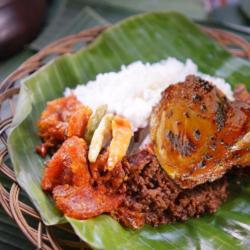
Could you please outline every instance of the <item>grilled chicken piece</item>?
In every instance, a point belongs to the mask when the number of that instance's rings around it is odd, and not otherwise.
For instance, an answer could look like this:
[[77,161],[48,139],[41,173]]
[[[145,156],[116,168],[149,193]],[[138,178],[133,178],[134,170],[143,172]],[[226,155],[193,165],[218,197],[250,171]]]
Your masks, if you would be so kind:
[[155,108],[152,113],[150,124],[151,137],[155,153],[161,165],[170,177],[176,181],[183,188],[190,188],[208,181],[213,181],[219,178],[229,169],[235,165],[246,166],[250,165],[250,151],[246,143],[240,148],[235,149],[234,145],[239,142],[250,129],[250,106],[245,103],[237,102],[230,102],[222,92],[216,87],[210,83],[194,76],[188,76],[184,82],[173,85],[167,88],[162,94],[162,98],[160,102]]
[[123,196],[119,194],[113,194],[108,192],[103,185],[99,186],[93,186],[91,182],[91,177],[88,166],[87,157],[87,145],[83,139],[73,136],[65,141],[57,152],[56,152],[48,163],[45,169],[42,181],[42,186],[43,190],[51,192],[55,201],[57,208],[66,215],[78,219],[87,219],[101,214],[106,212],[110,212],[117,208],[121,201]]
[[38,123],[39,131],[39,136],[43,139],[44,143],[40,149],[38,147],[37,151],[45,151],[42,155],[43,157],[46,153],[47,149],[54,148],[59,145],[65,140],[69,137],[73,136],[77,136],[82,137],[85,129],[87,125],[88,120],[92,112],[89,107],[82,105],[73,95],[66,97],[60,98],[49,102],[41,115],[40,119]]
[[74,136],[64,142],[60,148],[47,163],[45,168],[43,177],[42,182],[42,186],[43,190],[48,191],[52,191],[56,186],[61,185],[67,184],[79,186],[83,186],[88,184],[90,180],[90,176],[87,163],[86,156],[88,147],[84,140]]
[[106,195],[101,192],[95,190],[90,186],[75,186],[73,187],[69,185],[62,186],[57,186],[53,191],[53,197],[56,203],[57,208],[61,211],[66,215],[73,218],[78,219],[87,219],[109,212],[113,211],[119,205],[121,201],[121,196],[111,195]]

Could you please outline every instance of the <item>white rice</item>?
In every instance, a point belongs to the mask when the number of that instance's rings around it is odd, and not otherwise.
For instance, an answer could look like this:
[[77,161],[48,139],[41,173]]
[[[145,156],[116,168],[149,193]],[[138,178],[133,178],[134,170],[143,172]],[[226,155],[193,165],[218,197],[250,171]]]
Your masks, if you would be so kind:
[[187,59],[185,63],[183,63],[174,58],[169,58],[153,64],[138,61],[126,66],[122,66],[120,72],[111,72],[97,75],[95,80],[87,82],[85,85],[78,85],[74,90],[68,89],[65,90],[65,95],[73,94],[76,95],[79,101],[95,110],[98,106],[106,104],[109,112],[112,112],[122,116],[130,120],[135,131],[139,128],[143,128],[147,126],[150,114],[153,108],[159,101],[161,97],[161,92],[170,85],[182,81],[184,81],[187,75],[192,74],[200,76],[204,79],[210,81],[220,89],[229,99],[233,100],[233,94],[230,85],[220,78],[209,76],[198,71],[197,65],[193,63],[191,59]]

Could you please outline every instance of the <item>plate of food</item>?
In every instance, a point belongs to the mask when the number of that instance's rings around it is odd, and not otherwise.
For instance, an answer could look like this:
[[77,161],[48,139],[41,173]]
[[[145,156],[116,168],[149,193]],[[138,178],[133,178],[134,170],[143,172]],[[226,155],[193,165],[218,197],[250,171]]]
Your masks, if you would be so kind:
[[250,95],[248,91],[250,84],[250,61],[233,56],[205,34],[192,21],[177,13],[163,12],[145,14],[131,17],[106,30],[88,47],[76,53],[61,56],[22,81],[16,112],[8,139],[8,148],[18,182],[27,193],[47,226],[68,222],[79,237],[94,249],[248,249],[250,245],[250,181],[248,167],[250,163]]

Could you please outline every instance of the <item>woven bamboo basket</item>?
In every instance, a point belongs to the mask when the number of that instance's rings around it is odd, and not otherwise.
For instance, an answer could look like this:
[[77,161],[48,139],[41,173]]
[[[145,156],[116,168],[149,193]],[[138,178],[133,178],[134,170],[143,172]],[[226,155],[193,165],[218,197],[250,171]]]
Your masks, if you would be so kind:
[[[11,188],[6,188],[0,182],[0,203],[7,214],[18,226],[30,242],[38,249],[50,250],[71,249],[89,249],[85,243],[79,240],[69,225],[49,227],[44,225],[38,213],[29,201],[22,199],[20,193],[22,192],[16,180],[15,175],[10,165],[7,147],[8,130],[11,125],[12,119],[15,113],[15,106],[19,91],[20,80],[37,70],[51,59],[67,53],[74,53],[76,45],[89,43],[96,39],[97,36],[107,28],[107,26],[99,26],[94,28],[83,31],[77,34],[65,37],[51,44],[26,61],[0,84],[0,171],[11,183]],[[250,59],[250,43],[236,35],[222,30],[206,28],[202,27],[203,31],[219,43],[234,55]]]

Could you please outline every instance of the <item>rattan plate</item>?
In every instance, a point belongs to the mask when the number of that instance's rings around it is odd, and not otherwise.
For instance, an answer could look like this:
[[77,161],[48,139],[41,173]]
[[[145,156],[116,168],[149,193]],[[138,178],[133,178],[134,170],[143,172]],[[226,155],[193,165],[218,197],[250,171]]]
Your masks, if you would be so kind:
[[[107,28],[107,26],[100,26],[83,31],[77,34],[65,37],[51,44],[26,61],[0,84],[0,171],[10,182],[10,189],[0,183],[0,203],[9,217],[11,217],[28,239],[37,249],[51,250],[66,249],[89,249],[86,245],[76,237],[73,231],[68,225],[49,227],[45,226],[41,220],[40,216],[27,199],[23,199],[22,191],[18,185],[13,171],[11,167],[8,155],[7,144],[8,130],[11,125],[12,119],[15,113],[15,106],[19,91],[20,80],[31,74],[54,58],[67,53],[73,53],[78,48],[95,40],[97,36]],[[202,27],[203,31],[236,56],[244,57],[250,59],[250,43],[236,35],[222,30],[206,28]],[[67,234],[67,238],[63,237]]]

